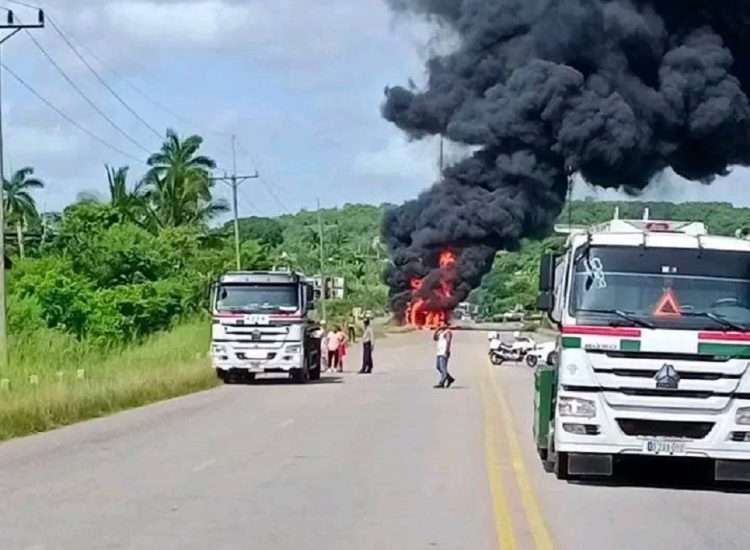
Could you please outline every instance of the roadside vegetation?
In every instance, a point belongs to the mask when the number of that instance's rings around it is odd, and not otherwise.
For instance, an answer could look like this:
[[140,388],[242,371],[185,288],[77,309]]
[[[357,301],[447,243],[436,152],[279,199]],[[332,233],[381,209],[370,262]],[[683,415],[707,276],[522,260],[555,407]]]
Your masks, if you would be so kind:
[[62,335],[45,332],[29,341],[34,346],[22,346],[15,342],[7,388],[0,389],[0,440],[48,430],[81,420],[107,415],[125,409],[209,388],[216,385],[216,379],[208,364],[206,353],[208,346],[207,320],[201,318],[181,325],[169,332],[156,334],[140,344],[107,353],[95,346],[91,346]]

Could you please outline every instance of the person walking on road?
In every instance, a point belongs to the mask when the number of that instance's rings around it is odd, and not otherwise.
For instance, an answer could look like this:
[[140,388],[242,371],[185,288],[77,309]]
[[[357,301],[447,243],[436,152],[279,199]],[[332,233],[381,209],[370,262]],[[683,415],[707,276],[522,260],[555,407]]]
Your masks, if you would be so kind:
[[433,338],[436,343],[436,366],[441,376],[439,381],[435,388],[449,388],[455,382],[455,378],[451,376],[448,370],[448,364],[451,352],[452,334],[449,323],[435,330]]
[[372,355],[374,347],[374,332],[369,319],[364,319],[364,331],[362,337],[363,350],[362,367],[359,372],[362,374],[369,374],[372,372],[373,364],[373,359]]

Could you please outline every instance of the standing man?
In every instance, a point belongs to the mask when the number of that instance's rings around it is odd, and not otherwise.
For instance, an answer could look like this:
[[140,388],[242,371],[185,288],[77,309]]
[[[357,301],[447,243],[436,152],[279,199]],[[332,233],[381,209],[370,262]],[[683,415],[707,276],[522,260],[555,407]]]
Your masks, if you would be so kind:
[[374,348],[374,331],[371,325],[369,317],[364,320],[364,331],[362,336],[363,350],[362,368],[359,372],[362,374],[368,374],[372,373],[373,363],[372,353]]
[[436,329],[433,338],[436,343],[436,366],[441,376],[438,384],[433,387],[438,388],[448,388],[456,381],[449,373],[448,368],[448,364],[451,352],[452,336],[452,332],[450,329],[450,324],[446,323],[445,325]]

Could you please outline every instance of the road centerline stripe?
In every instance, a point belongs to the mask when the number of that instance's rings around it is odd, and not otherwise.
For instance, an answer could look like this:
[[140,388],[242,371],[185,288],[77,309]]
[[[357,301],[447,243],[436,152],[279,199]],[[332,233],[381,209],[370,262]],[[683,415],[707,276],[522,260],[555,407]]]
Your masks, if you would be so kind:
[[495,528],[498,545],[500,550],[515,550],[517,546],[513,530],[508,500],[502,473],[500,458],[497,450],[498,444],[497,426],[499,425],[499,418],[491,403],[491,399],[485,386],[485,381],[481,380],[479,385],[482,405],[484,429],[485,460],[491,496],[493,504]]
[[515,479],[521,496],[523,508],[537,549],[544,550],[552,550],[554,546],[537,497],[531,483],[521,449],[521,445],[513,425],[511,410],[503,391],[490,370],[490,377],[494,389],[494,393],[500,408],[500,414],[504,429],[506,438],[509,444],[513,468],[515,473]]

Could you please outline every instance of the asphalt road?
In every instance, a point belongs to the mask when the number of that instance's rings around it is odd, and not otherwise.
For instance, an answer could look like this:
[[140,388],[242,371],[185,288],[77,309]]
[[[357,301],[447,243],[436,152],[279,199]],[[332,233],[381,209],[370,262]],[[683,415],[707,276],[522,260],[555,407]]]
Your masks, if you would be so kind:
[[[452,362],[458,382],[451,390],[436,390],[431,341],[426,333],[392,336],[377,345],[375,375],[362,376],[347,372],[304,387],[273,381],[247,386],[229,386],[0,445],[0,549],[251,549],[268,550],[433,549],[560,548],[581,549],[748,548],[745,505],[750,495],[706,483],[699,468],[650,463],[627,468],[610,483],[564,483],[543,472],[531,442],[532,372],[524,366],[490,367],[485,358],[487,342],[481,333],[459,332]],[[351,372],[358,357],[354,353],[349,360]]]

